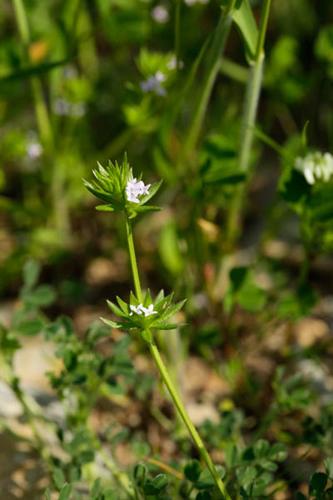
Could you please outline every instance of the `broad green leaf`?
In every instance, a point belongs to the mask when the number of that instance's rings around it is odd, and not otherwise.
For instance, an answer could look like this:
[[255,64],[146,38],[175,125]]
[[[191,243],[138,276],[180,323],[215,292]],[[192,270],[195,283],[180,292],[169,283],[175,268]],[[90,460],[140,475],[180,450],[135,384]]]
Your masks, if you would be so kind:
[[36,318],[37,319],[26,320],[23,322],[19,324],[18,329],[19,333],[26,336],[33,336],[38,334],[42,331],[44,326],[44,322],[40,319]]
[[135,482],[140,486],[141,486],[144,484],[146,475],[147,473],[147,469],[145,465],[140,463],[134,467],[133,475],[134,475]]
[[34,260],[28,260],[24,266],[23,271],[23,275],[24,283],[26,288],[30,289],[34,286],[35,286],[38,280],[40,272],[40,267],[38,263]]
[[254,453],[256,458],[266,457],[269,451],[269,445],[268,441],[264,440],[265,439],[261,439],[257,441],[254,446]]
[[61,490],[59,497],[59,500],[69,500],[72,492],[72,487],[71,485],[66,483]]
[[194,482],[198,480],[201,472],[201,468],[200,463],[196,460],[192,460],[186,464],[184,468],[184,473],[186,478],[191,481]]
[[324,493],[328,478],[326,474],[321,472],[317,472],[312,475],[310,482],[310,491],[313,493]]
[[168,478],[166,474],[158,474],[152,481],[153,484],[155,488],[159,491],[163,490],[167,485],[168,483]]
[[26,302],[36,307],[44,307],[49,305],[54,302],[55,298],[55,291],[51,286],[47,285],[40,285],[39,287],[27,296],[24,297]]
[[59,468],[55,468],[53,472],[53,480],[56,486],[60,491],[65,482],[65,477],[63,471]]

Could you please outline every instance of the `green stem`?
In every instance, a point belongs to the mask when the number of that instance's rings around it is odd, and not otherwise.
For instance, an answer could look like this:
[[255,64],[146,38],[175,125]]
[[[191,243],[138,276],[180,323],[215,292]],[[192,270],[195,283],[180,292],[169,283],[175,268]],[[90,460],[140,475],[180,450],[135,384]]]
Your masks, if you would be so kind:
[[[240,146],[239,159],[238,163],[240,170],[247,174],[249,173],[251,151],[253,142],[255,125],[260,94],[261,90],[264,64],[264,45],[267,28],[268,18],[271,4],[271,0],[264,0],[263,9],[259,29],[258,38],[255,56],[251,66],[249,78],[246,91],[243,114],[240,138]],[[246,192],[246,181],[236,192],[231,205],[227,225],[227,241],[229,246],[229,250],[233,250],[234,247],[241,231],[240,221],[245,192]]]
[[232,21],[232,12],[235,2],[236,1],[232,0],[229,3],[228,8],[222,11],[217,28],[216,29],[212,44],[208,66],[207,76],[202,89],[187,138],[184,146],[185,153],[189,153],[193,149],[195,149],[202,126],[214,84],[220,69],[221,61],[221,57],[224,50],[226,40],[229,33]]
[[131,266],[134,285],[136,296],[140,303],[143,299],[142,293],[138,268],[137,263],[133,238],[133,234],[132,225],[126,214],[125,218],[126,224],[126,231],[129,253]]
[[150,351],[162,378],[163,381],[166,386],[175,406],[185,425],[202,458],[206,464],[215,482],[218,489],[222,495],[222,498],[229,500],[231,499],[222,480],[218,474],[216,469],[208,452],[199,434],[193,424],[170,377],[166,367],[161,357],[158,349],[155,343],[150,343],[149,345]]
[[175,46],[176,64],[177,71],[179,71],[180,67],[181,60],[180,57],[180,31],[181,33],[180,26],[180,22],[181,4],[181,0],[174,0],[176,1],[175,22],[175,30],[174,35],[175,43],[174,41]]
[[257,47],[256,54],[256,60],[258,60],[263,52],[264,50],[265,39],[267,30],[268,21],[270,10],[271,4],[271,0],[264,0],[264,2],[262,14],[260,22],[259,30]]
[[[155,343],[152,340],[149,344],[150,351],[158,369],[162,379],[166,386],[177,410],[197,448],[202,458],[205,462],[215,482],[218,489],[222,495],[222,498],[226,500],[231,500],[231,499],[227,492],[224,484],[220,477],[204,444],[199,434],[193,424],[184,406],[165,365],[161,357],[158,349]],[[134,285],[136,294],[139,301],[142,302],[142,292],[137,264],[131,223],[128,219],[127,215],[125,215],[126,229],[127,238]],[[151,332],[147,331],[147,338],[152,338]]]
[[[53,137],[50,119],[43,93],[41,81],[36,77],[31,77],[31,84],[34,102],[37,121],[41,139],[47,149],[53,147]],[[13,0],[17,23],[20,35],[24,48],[27,57],[29,57],[28,49],[31,41],[30,31],[24,4],[22,0]]]

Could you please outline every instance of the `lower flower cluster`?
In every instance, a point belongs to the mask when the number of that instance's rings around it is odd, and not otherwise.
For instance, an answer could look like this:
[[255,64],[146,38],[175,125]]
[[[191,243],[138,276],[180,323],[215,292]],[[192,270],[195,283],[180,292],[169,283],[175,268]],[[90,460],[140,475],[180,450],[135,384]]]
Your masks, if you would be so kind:
[[131,332],[137,332],[149,330],[164,330],[173,329],[180,325],[171,321],[177,312],[183,307],[185,300],[177,303],[173,303],[173,294],[165,296],[162,290],[153,301],[148,289],[141,302],[132,292],[130,295],[130,302],[126,303],[119,297],[116,298],[117,304],[110,301],[106,301],[111,310],[118,319],[117,321],[102,318],[106,324],[114,328],[125,330]]

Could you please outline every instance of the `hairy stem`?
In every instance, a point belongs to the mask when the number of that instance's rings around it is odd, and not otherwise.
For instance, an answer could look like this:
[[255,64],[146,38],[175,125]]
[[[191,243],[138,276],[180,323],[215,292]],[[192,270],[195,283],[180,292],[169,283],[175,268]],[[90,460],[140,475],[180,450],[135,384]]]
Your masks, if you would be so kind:
[[127,216],[125,216],[126,224],[126,231],[130,261],[131,266],[134,285],[136,296],[140,303],[142,301],[142,293],[139,274],[137,263],[133,237],[132,225],[130,221]]
[[219,491],[226,500],[231,500],[231,499],[226,490],[226,488],[216,469],[208,452],[199,434],[193,424],[178,393],[178,392],[174,385],[157,347],[155,343],[150,343],[149,345],[150,351],[163,381],[166,386],[174,404],[192,439],[200,454],[200,455],[206,464],[212,476]]

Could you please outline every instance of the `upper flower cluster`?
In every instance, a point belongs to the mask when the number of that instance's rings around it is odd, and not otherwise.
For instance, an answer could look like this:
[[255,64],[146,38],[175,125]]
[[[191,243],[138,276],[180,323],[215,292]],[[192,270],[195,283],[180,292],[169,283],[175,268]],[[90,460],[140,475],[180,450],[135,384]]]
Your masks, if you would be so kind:
[[307,154],[304,158],[298,157],[295,162],[295,168],[302,172],[307,182],[312,185],[316,183],[316,181],[321,181],[328,182],[333,175],[333,156],[329,153],[325,153],[316,152]]
[[135,203],[140,203],[140,201],[139,196],[148,195],[149,193],[150,184],[146,185],[145,185],[143,181],[139,180],[139,181],[135,178],[131,178],[127,181],[126,190],[126,197],[128,201]]
[[161,182],[146,185],[140,178],[135,178],[126,157],[120,166],[117,162],[113,163],[109,161],[108,165],[105,167],[98,163],[98,169],[93,170],[94,180],[90,181],[84,181],[85,185],[90,192],[105,203],[96,207],[98,210],[109,211],[123,211],[131,218],[135,217],[139,212],[154,210],[158,210],[157,206],[145,205],[159,189]]

